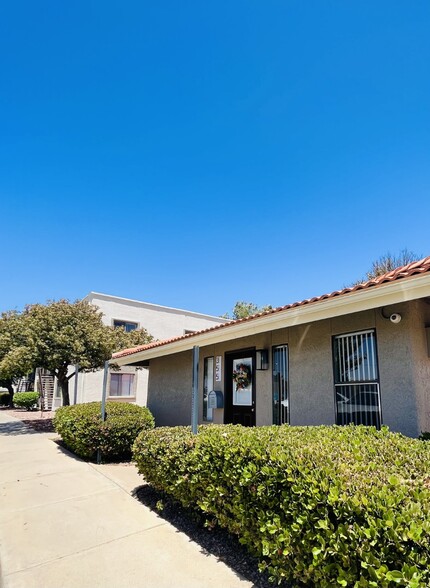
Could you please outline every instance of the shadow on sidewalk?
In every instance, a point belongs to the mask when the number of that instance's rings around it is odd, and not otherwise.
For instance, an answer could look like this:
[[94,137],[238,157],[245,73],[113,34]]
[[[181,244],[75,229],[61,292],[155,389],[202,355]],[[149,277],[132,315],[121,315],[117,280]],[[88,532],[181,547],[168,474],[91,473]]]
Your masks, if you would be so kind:
[[37,434],[41,432],[32,428],[23,422],[21,421],[11,421],[4,423],[0,423],[0,435],[15,436],[22,435]]
[[[238,538],[217,526],[212,528],[204,525],[205,519],[196,512],[182,507],[178,502],[174,501],[163,493],[158,491],[149,485],[144,485],[135,489],[133,496],[140,502],[155,512],[162,518],[172,524],[178,531],[182,532],[201,547],[201,551],[206,555],[213,555],[228,566],[239,576],[254,583],[252,588],[274,588],[275,584],[269,582],[267,574],[258,572],[258,560],[249,553],[244,546],[239,543]],[[284,583],[280,587],[286,588],[291,585]]]

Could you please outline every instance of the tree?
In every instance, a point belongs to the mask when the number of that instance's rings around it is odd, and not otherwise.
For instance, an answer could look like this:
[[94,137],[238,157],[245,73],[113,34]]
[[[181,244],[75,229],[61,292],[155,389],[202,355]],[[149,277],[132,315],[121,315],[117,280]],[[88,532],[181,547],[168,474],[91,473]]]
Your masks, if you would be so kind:
[[380,276],[390,272],[399,267],[409,264],[422,258],[423,257],[405,248],[397,255],[392,255],[389,251],[372,262],[372,266],[365,276],[357,282],[355,284],[374,279]]
[[272,309],[272,306],[270,305],[259,307],[255,304],[250,302],[241,301],[237,301],[233,309],[232,316],[227,313],[223,315],[223,318],[242,319],[255,314],[267,311]]
[[22,315],[15,311],[9,311],[1,314],[0,319],[0,386],[8,390],[10,397],[10,406],[13,407],[13,399],[14,391],[13,386],[20,377],[27,376],[32,370],[32,360],[30,351],[26,346],[26,342],[24,334],[24,323]]
[[150,342],[152,338],[145,329],[140,329],[127,334],[124,329],[118,329],[102,324],[102,314],[95,306],[83,301],[70,302],[66,300],[48,302],[46,305],[37,304],[26,307],[23,315],[26,344],[22,351],[27,357],[33,368],[46,368],[57,378],[62,394],[63,405],[69,405],[69,382],[76,372],[69,373],[69,366],[79,364],[79,372],[93,372],[101,368],[114,352],[122,348]]

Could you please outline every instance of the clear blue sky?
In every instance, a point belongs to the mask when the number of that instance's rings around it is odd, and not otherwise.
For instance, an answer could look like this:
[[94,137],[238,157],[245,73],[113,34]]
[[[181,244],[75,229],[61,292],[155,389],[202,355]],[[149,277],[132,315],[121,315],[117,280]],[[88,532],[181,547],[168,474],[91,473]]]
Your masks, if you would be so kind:
[[430,3],[426,0],[355,0],[282,0],[72,1],[15,1],[0,6],[0,164],[1,272],[0,311],[57,298],[79,299],[91,290],[214,314],[228,312],[238,299],[279,305],[337,289],[363,275],[374,259],[387,251],[395,253],[404,248],[430,256]]

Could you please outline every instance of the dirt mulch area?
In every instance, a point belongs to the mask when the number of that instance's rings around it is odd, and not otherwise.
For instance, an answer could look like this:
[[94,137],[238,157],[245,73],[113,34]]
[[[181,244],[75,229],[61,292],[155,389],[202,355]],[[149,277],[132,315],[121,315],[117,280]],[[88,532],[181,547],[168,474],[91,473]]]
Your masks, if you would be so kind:
[[1,411],[22,421],[26,425],[39,432],[54,432],[54,428],[52,423],[55,412],[51,411],[45,411],[41,412],[40,410],[30,411],[23,409],[16,409],[2,408]]

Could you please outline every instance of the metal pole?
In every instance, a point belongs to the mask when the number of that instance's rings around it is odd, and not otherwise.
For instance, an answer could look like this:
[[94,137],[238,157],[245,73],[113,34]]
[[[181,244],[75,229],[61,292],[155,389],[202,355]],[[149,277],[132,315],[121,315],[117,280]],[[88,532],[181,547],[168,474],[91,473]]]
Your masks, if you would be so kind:
[[193,346],[193,368],[192,391],[192,409],[191,413],[192,417],[191,420],[192,430],[193,434],[197,434],[198,428],[198,381],[199,359],[199,346]]
[[[101,417],[102,421],[106,421],[106,413],[105,408],[106,402],[107,386],[107,382],[109,367],[109,361],[105,361],[104,368],[103,385],[102,392],[101,413]],[[97,454],[97,464],[101,464],[101,451],[102,450],[98,449]]]
[[42,415],[44,408],[45,400],[44,402],[43,386],[41,374],[41,370],[40,368],[36,368],[37,372],[37,376],[35,377],[36,382],[38,376],[39,382],[39,398],[41,414]]
[[74,403],[76,406],[77,402],[78,386],[78,378],[79,366],[77,363],[75,366],[75,373],[74,392]]

